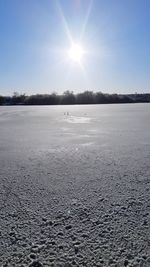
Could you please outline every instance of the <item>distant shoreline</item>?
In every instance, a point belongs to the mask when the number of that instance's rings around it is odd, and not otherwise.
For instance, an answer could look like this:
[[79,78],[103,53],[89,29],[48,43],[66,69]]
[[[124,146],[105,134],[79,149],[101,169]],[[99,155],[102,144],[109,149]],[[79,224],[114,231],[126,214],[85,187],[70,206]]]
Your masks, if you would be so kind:
[[0,106],[24,105],[71,105],[102,104],[116,104],[137,103],[150,103],[150,94],[148,93],[140,94],[134,93],[136,94],[107,94],[100,92],[84,91],[86,92],[75,94],[71,91],[67,91],[62,94],[58,94],[54,93],[50,94],[40,94],[32,95],[28,96],[24,94],[14,93],[13,96],[0,96]]

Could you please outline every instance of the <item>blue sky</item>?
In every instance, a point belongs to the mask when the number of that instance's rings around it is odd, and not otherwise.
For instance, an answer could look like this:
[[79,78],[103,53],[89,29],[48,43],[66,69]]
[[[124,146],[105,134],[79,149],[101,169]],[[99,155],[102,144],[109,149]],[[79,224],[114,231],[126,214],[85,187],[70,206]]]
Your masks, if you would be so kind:
[[[62,92],[66,90],[72,90],[76,92],[87,90],[101,91],[111,93],[119,93],[150,92],[150,0],[144,0],[60,0],[0,0],[0,94],[5,95],[11,94],[15,91],[28,94],[37,93],[41,93]],[[87,52],[83,58],[82,66],[74,62],[72,62],[67,53],[71,45],[69,35],[76,42],[81,44]]]

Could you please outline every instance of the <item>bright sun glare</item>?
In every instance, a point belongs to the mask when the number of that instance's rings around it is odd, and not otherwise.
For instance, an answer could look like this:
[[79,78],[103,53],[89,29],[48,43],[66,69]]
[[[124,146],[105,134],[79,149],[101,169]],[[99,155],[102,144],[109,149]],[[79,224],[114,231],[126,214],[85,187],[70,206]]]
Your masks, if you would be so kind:
[[72,45],[70,49],[69,48],[68,54],[71,60],[72,60],[78,63],[81,63],[83,56],[85,52],[81,45],[75,43],[73,44]]

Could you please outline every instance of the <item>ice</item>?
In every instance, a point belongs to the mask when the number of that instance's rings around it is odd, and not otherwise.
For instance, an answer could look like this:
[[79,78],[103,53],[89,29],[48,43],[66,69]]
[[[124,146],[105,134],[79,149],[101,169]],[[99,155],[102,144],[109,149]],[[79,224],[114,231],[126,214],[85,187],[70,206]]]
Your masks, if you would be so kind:
[[45,266],[90,266],[110,266],[114,267],[133,266],[150,267],[150,252],[149,248],[150,232],[150,177],[150,115],[150,104],[126,104],[124,105],[97,105],[65,106],[32,106],[0,107],[0,266],[14,267]]

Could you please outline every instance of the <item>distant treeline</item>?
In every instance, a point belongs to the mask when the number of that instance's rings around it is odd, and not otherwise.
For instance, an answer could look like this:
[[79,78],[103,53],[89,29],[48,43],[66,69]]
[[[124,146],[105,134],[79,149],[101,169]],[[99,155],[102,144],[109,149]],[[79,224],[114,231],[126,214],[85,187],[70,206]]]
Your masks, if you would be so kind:
[[50,94],[39,94],[28,96],[24,94],[14,93],[13,96],[0,96],[0,105],[63,105],[84,104],[105,104],[124,103],[135,103],[150,102],[150,94],[136,94],[138,93],[125,95],[117,94],[107,94],[100,92],[84,91],[86,92],[75,94],[71,91],[65,91],[62,95],[54,93]]

